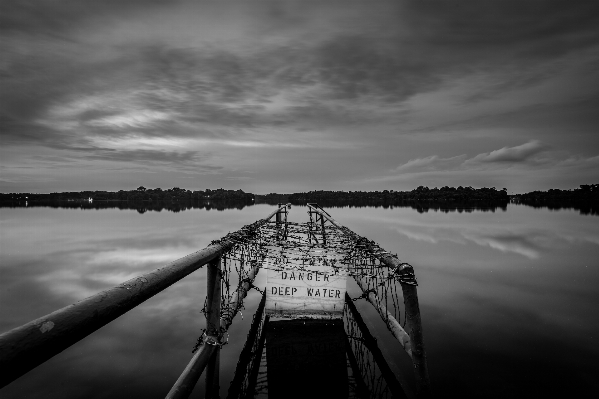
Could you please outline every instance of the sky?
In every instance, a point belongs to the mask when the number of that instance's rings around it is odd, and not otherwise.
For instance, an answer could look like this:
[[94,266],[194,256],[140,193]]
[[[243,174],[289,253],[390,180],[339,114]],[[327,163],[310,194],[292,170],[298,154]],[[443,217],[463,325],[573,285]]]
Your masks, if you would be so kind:
[[149,188],[238,189],[254,193],[288,193],[315,190],[411,190],[421,185],[432,187],[460,186],[507,188],[510,194],[599,183],[599,2],[595,1],[310,1],[269,1],[47,0],[27,1],[13,0],[0,3],[0,192],[38,192],[134,189],[141,185]]

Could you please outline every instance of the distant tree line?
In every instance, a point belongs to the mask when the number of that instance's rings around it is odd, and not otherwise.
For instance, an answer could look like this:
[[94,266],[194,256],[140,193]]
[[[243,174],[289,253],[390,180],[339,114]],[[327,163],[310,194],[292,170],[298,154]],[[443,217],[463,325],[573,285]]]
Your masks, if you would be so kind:
[[146,202],[106,201],[98,201],[94,202],[82,201],[36,201],[32,203],[23,201],[11,202],[0,202],[0,207],[13,208],[36,207],[89,210],[111,209],[128,210],[135,210],[139,213],[169,211],[175,213],[193,209],[199,209],[223,211],[227,209],[236,209],[240,210],[248,206],[254,206],[253,202],[230,200],[220,200],[216,201],[184,201],[167,203],[154,201]]
[[392,190],[376,191],[312,191],[308,192],[291,194],[288,200],[293,204],[301,204],[309,202],[315,202],[324,206],[329,203],[353,205],[366,204],[399,204],[407,202],[456,202],[463,203],[476,201],[497,202],[509,203],[509,197],[505,188],[498,190],[495,188],[481,188],[477,189],[470,187],[453,187],[431,188],[421,186],[411,191],[396,191]]
[[209,189],[196,191],[187,190],[177,187],[164,190],[160,188],[150,189],[141,186],[134,190],[121,190],[116,192],[106,191],[91,191],[67,192],[43,194],[27,193],[20,193],[0,194],[0,201],[4,203],[11,202],[26,202],[30,203],[43,202],[67,202],[72,201],[81,202],[116,201],[134,203],[147,202],[168,204],[210,200],[219,201],[240,201],[248,203],[252,203],[254,199],[254,195],[250,193],[246,193],[241,190],[227,190],[220,188],[216,190]]
[[583,214],[588,214],[599,215],[599,184],[591,184],[589,185],[581,185],[580,188],[569,190],[551,189],[547,191],[535,191],[524,194],[519,194],[512,196],[512,202],[526,205],[538,208],[543,207],[555,210],[572,208],[578,210]]
[[588,185],[581,185],[579,189],[569,190],[551,189],[547,191],[535,191],[524,194],[519,194],[514,196],[515,199],[523,203],[528,202],[555,201],[599,201],[599,184],[592,184]]
[[285,194],[269,193],[271,194],[261,195],[256,194],[254,197],[256,204],[264,203],[274,205],[281,203],[288,203],[290,194]]
[[[192,191],[176,187],[164,190],[160,188],[150,189],[141,186],[134,190],[65,192],[45,194],[21,193],[0,194],[0,206],[42,205],[46,206],[77,207],[84,209],[98,209],[106,207],[117,207],[121,209],[135,209],[142,213],[149,210],[159,211],[163,209],[175,211],[196,208],[212,209],[202,204],[209,201],[215,209],[239,208],[256,203],[276,204],[289,202],[298,205],[314,202],[324,207],[401,206],[411,207],[423,213],[430,209],[443,211],[476,209],[493,211],[499,208],[505,210],[508,202],[553,209],[574,208],[585,214],[599,215],[599,184],[591,184],[572,190],[553,189],[508,196],[506,187],[499,190],[494,187],[490,188],[454,187],[430,188],[422,186],[410,191],[396,191],[392,190],[374,191],[313,191],[290,194],[276,194],[256,195],[239,190],[211,189]],[[110,202],[118,202],[118,205],[108,206]]]

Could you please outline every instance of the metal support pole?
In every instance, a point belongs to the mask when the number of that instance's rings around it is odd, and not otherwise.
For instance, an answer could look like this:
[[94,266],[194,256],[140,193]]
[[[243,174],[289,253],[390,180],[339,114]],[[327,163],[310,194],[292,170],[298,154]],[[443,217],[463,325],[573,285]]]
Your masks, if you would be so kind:
[[218,365],[220,321],[221,285],[221,256],[209,263],[207,269],[207,288],[206,311],[206,338],[185,369],[173,386],[166,397],[168,399],[184,399],[188,398],[195,386],[203,371],[207,368],[206,379],[206,397],[210,393],[214,393],[214,386],[216,383],[216,393],[218,396]]
[[312,239],[313,239],[315,244],[319,244],[318,239],[316,235],[317,230],[318,214],[317,212],[314,212],[310,206],[308,206],[309,220],[310,218],[308,233],[308,239],[310,244],[312,243]]
[[201,375],[205,369],[209,361],[217,350],[217,346],[204,343],[196,352],[165,398],[168,399],[187,399],[191,393]]
[[283,239],[286,240],[287,240],[288,236],[288,207],[290,207],[290,204],[287,204],[284,209],[285,209],[285,214],[284,212],[285,217],[284,224],[284,234]]
[[[287,209],[285,204],[279,203],[278,206],[278,211],[276,214],[276,227],[277,241],[286,239]],[[285,215],[285,221],[283,221],[283,215]]]
[[206,371],[206,399],[219,399],[220,397],[219,373],[220,359],[220,348],[217,347],[214,353],[208,363]]
[[403,283],[401,285],[403,293],[406,318],[406,325],[408,333],[411,339],[412,359],[415,373],[418,385],[418,398],[428,398],[432,397],[432,392],[427,363],[422,330],[421,318],[417,293],[417,286]]
[[206,320],[206,335],[208,336],[219,337],[220,331],[220,319],[221,297],[221,257],[212,262],[210,262],[207,268],[207,297]]
[[[206,321],[206,337],[213,337],[219,344],[221,333],[220,324],[221,302],[221,258],[209,264],[207,270],[207,298]],[[220,351],[218,347],[208,364],[206,375],[206,398],[219,398],[219,355]]]
[[281,207],[285,204],[279,203],[278,202],[278,206],[279,210],[276,215],[276,222],[278,227],[281,223],[282,222],[281,217],[282,212],[281,211]]
[[325,224],[325,220],[323,216],[321,216],[320,219],[321,222],[322,236],[323,245],[326,245],[326,241]]

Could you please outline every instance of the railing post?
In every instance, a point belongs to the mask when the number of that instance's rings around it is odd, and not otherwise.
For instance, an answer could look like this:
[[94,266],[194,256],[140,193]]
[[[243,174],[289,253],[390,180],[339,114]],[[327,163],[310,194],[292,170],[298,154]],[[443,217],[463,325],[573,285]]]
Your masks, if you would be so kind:
[[279,203],[278,203],[277,207],[278,205],[279,210],[276,214],[276,220],[277,228],[281,223],[281,212],[280,208],[285,204]]
[[221,297],[221,256],[208,264],[207,271],[207,297],[206,320],[206,335],[211,336],[218,337],[220,332],[220,319]]
[[321,223],[322,237],[323,245],[326,245],[326,240],[325,225],[325,221],[324,216],[321,215],[320,218]]
[[284,230],[284,235],[283,239],[286,240],[287,240],[288,236],[288,208],[290,207],[290,203],[285,206],[285,211]]
[[220,397],[219,393],[220,389],[219,380],[220,353],[220,348],[217,348],[211,358],[207,366],[206,371],[206,393],[205,397],[208,399],[219,399]]
[[[207,298],[206,321],[206,337],[216,337],[218,342],[220,342],[220,324],[221,302],[221,256],[208,264],[207,273]],[[216,348],[215,352],[212,356],[207,366],[206,375],[206,398],[219,398],[219,372],[220,348]]]
[[[404,282],[401,283],[404,300],[407,332],[411,339],[412,358],[418,389],[418,398],[428,398],[432,397],[431,383],[430,382],[423,337],[421,317],[419,308],[419,304],[416,285]],[[407,264],[403,264],[400,269],[400,274],[407,277],[409,280],[413,279],[414,274],[412,266]]]
[[206,397],[209,398],[213,397],[218,398],[219,386],[219,372],[218,374],[219,361],[220,323],[221,293],[221,256],[207,263],[207,279],[206,320],[206,329],[204,342],[199,348],[181,375],[175,383],[167,395],[165,399],[177,399],[188,398],[194,388],[204,369],[206,369]]
[[284,234],[281,230],[282,222],[282,213],[281,208],[284,204],[278,203],[278,210],[276,214],[276,228],[277,240],[281,240],[284,239]]
[[[317,223],[318,213],[313,211],[309,203],[308,206],[308,212],[310,221],[309,222],[308,235],[308,239],[310,244],[312,243],[312,239],[314,239],[314,243],[318,244],[318,240],[316,236],[317,227]],[[315,215],[314,217],[312,216]]]

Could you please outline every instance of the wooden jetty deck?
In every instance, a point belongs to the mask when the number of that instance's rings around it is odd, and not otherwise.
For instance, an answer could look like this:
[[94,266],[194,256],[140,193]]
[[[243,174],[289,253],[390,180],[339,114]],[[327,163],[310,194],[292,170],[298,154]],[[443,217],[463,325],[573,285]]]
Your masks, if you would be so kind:
[[[130,280],[0,335],[0,388],[6,385],[206,264],[207,296],[203,311],[206,317],[206,327],[198,340],[191,359],[166,397],[171,398],[188,398],[202,373],[206,376],[206,398],[219,398],[219,360],[226,334],[250,289],[258,289],[263,296],[256,312],[228,392],[229,398],[270,397],[316,397],[307,390],[308,384],[301,384],[292,390],[287,389],[289,376],[312,382],[321,397],[398,398],[408,397],[389,365],[353,302],[360,299],[367,301],[375,308],[389,331],[401,345],[413,363],[418,397],[428,398],[431,394],[417,293],[417,285],[413,267],[366,238],[362,237],[335,221],[330,214],[316,204],[308,204],[308,222],[294,223],[288,221],[289,206],[280,203],[278,208],[267,217],[213,242],[207,247],[156,270]],[[362,292],[358,298],[351,298],[346,289],[348,278],[353,278]],[[266,287],[254,287],[254,280],[262,269],[267,275]]]

